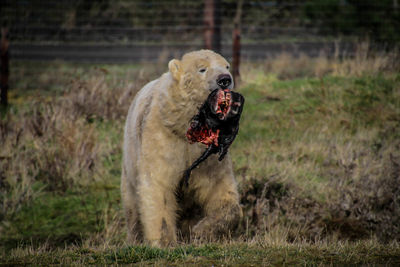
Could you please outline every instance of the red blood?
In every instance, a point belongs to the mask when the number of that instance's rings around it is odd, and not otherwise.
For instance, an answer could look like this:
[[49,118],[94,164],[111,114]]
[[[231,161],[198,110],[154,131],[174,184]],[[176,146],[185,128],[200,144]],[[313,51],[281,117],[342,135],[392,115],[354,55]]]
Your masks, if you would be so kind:
[[215,109],[217,114],[220,113],[222,114],[222,118],[226,118],[224,117],[229,113],[231,105],[231,94],[229,89],[224,89],[226,90],[219,90],[218,92],[216,105]]
[[194,130],[194,129],[190,127],[187,132],[186,135],[190,143],[200,142],[208,146],[214,143],[217,147],[218,145],[219,128],[216,132],[214,132],[205,125],[198,130]]

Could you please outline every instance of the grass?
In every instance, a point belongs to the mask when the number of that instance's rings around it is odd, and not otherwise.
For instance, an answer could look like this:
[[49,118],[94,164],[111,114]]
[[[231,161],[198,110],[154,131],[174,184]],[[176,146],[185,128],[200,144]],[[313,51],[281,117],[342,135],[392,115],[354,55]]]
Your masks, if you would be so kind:
[[151,264],[158,266],[163,266],[167,264],[171,266],[192,265],[209,266],[216,265],[257,266],[261,265],[270,266],[295,265],[329,265],[336,264],[340,265],[355,264],[361,265],[366,263],[375,265],[382,264],[395,266],[400,263],[399,247],[385,246],[359,242],[351,245],[345,243],[333,245],[322,245],[318,246],[306,244],[275,246],[267,246],[263,244],[208,244],[199,246],[189,245],[168,249],[153,248],[145,246],[135,246],[116,249],[98,250],[77,248],[73,249],[59,249],[51,251],[42,248],[32,253],[20,250],[14,250],[5,263],[10,264],[38,264],[42,265],[51,264],[130,264],[135,263],[145,265]]
[[[398,184],[399,108],[400,104],[398,96],[399,75],[388,77],[381,76],[345,77],[301,78],[295,80],[283,81],[270,77],[268,82],[262,79],[245,86],[243,90],[247,100],[246,112],[243,113],[242,131],[233,149],[234,161],[240,184],[245,187],[247,183],[251,193],[252,180],[265,181],[268,190],[275,190],[269,186],[279,185],[275,196],[268,196],[258,214],[259,219],[271,217],[271,212],[278,211],[277,218],[268,220],[273,224],[282,224],[281,218],[288,224],[306,228],[300,231],[310,232],[304,236],[312,239],[318,236],[327,234],[327,227],[334,227],[340,237],[353,237],[368,236],[371,230],[383,240],[394,238],[392,231],[386,232],[386,227],[394,226],[398,217],[392,208],[399,206],[399,199],[392,193],[394,184]],[[394,215],[390,224],[382,217]],[[249,205],[249,216],[255,212],[253,205]],[[374,218],[372,223],[368,223],[368,218]],[[279,200],[279,205],[275,205],[275,200]],[[311,218],[303,218],[307,213]]]
[[107,65],[73,64],[60,62],[40,63],[12,62],[10,109],[1,113],[0,130],[0,263],[20,265],[79,264],[121,264],[128,263],[164,265],[272,265],[373,264],[398,265],[400,261],[400,191],[400,74],[395,58],[383,54],[375,55],[367,54],[362,48],[354,59],[294,58],[283,55],[262,64],[244,64],[240,91],[246,98],[240,132],[231,149],[244,215],[239,228],[230,239],[214,243],[199,241],[168,249],[149,248],[143,245],[129,246],[125,244],[125,225],[120,204],[119,184],[123,125],[129,104],[137,90],[166,70],[166,64],[152,65]]

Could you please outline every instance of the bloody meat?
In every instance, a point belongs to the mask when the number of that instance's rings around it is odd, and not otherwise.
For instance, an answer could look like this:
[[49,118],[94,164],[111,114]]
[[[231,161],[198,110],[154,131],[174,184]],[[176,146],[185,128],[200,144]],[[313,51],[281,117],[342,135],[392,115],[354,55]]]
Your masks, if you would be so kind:
[[204,104],[200,108],[198,113],[192,119],[186,135],[190,143],[200,142],[204,144],[208,147],[199,158],[185,171],[184,176],[186,184],[188,184],[191,172],[195,168],[212,154],[219,153],[219,162],[223,159],[228,151],[228,149],[234,140],[239,130],[239,122],[244,103],[244,97],[239,93],[231,91],[228,89],[216,89],[211,92]]

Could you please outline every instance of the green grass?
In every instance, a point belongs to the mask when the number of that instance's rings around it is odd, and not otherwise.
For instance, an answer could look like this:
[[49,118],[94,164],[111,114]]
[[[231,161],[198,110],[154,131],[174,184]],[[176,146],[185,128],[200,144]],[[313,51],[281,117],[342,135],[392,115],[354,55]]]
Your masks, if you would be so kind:
[[399,248],[391,245],[385,246],[377,246],[361,242],[353,244],[338,244],[334,246],[322,245],[318,246],[305,244],[280,246],[270,246],[261,244],[210,244],[198,246],[189,245],[168,249],[153,248],[145,246],[137,246],[103,250],[83,249],[78,248],[66,250],[61,249],[36,253],[26,253],[16,250],[2,262],[6,264],[38,264],[42,265],[53,264],[128,264],[136,263],[145,264],[153,264],[161,266],[168,264],[170,266],[192,265],[209,266],[215,265],[254,266],[263,265],[267,266],[298,265],[361,265],[365,264],[372,265],[383,264],[393,266],[400,264]]
[[400,75],[397,70],[377,71],[346,75],[331,72],[318,78],[312,71],[296,78],[284,79],[279,71],[260,71],[260,67],[250,67],[243,75],[244,81],[240,89],[246,100],[238,136],[231,148],[235,171],[239,185],[244,214],[240,227],[231,239],[213,243],[195,242],[168,249],[151,248],[144,245],[130,246],[125,245],[125,226],[120,204],[119,181],[121,170],[121,149],[123,126],[126,112],[135,91],[167,69],[161,66],[115,65],[83,65],[58,62],[35,65],[17,62],[11,83],[10,108],[1,115],[0,183],[0,264],[33,265],[68,264],[126,264],[130,263],[164,265],[230,265],[245,266],[268,265],[380,265],[400,265],[399,227],[400,199],[398,178],[400,159]]
[[[290,161],[294,164],[299,165],[311,164],[313,168],[298,172],[300,168],[296,168],[297,176],[290,179],[299,179],[299,184],[311,179],[313,184],[327,182],[327,178],[321,171],[329,158],[320,146],[341,145],[351,142],[358,142],[358,135],[372,131],[377,131],[389,124],[398,127],[400,119],[399,114],[400,101],[397,94],[400,83],[400,74],[390,77],[376,76],[354,77],[345,77],[303,78],[286,81],[274,80],[270,82],[266,79],[244,86],[241,92],[246,96],[246,104],[241,125],[241,130],[233,147],[234,160],[236,168],[240,169],[249,164],[251,165],[251,176],[262,177],[270,175],[279,170],[280,164],[275,165],[270,162],[281,162]],[[375,146],[376,135],[368,145]],[[395,134],[391,138],[398,139],[399,135]],[[271,164],[262,164],[263,161]],[[386,142],[391,140],[380,140]]]

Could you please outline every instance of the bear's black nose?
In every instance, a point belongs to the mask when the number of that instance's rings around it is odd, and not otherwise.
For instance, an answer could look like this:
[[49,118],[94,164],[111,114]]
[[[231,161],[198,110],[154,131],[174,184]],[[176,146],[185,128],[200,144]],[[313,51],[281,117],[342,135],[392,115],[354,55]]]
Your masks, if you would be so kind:
[[219,86],[223,89],[226,89],[232,82],[231,76],[228,74],[222,74],[218,76],[217,82],[218,86]]

